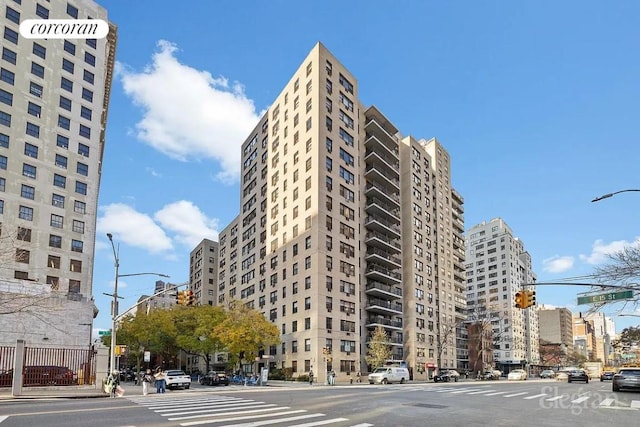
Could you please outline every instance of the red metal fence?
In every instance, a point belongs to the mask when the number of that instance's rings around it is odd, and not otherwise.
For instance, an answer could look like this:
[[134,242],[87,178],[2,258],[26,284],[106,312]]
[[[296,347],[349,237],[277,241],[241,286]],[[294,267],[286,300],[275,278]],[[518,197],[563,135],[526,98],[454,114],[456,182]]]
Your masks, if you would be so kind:
[[[22,376],[24,387],[43,386],[95,385],[96,357],[93,349],[41,348],[25,347]],[[12,387],[15,352],[15,347],[0,347],[0,387]]]

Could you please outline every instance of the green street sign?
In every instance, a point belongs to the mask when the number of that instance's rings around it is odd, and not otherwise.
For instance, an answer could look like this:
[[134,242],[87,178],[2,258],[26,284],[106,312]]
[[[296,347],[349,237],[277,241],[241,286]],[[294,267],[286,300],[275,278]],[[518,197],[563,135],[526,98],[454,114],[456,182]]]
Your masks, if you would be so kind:
[[590,296],[578,297],[577,302],[578,305],[589,304],[619,300],[629,299],[633,298],[633,290],[627,290],[625,291],[621,291],[603,294],[591,295]]
[[102,331],[98,331],[98,335],[101,336],[109,336],[111,335],[111,331],[109,330],[100,330]]

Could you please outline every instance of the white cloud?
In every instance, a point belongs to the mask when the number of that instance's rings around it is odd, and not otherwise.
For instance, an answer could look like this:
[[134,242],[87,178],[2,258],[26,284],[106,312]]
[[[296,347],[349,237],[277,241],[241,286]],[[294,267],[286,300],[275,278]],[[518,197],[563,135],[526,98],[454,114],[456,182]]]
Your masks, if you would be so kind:
[[205,214],[196,206],[191,202],[182,200],[165,206],[154,215],[155,220],[160,223],[162,227],[175,233],[177,240],[192,249],[205,238],[213,240],[217,240],[218,236],[218,223],[216,219],[207,218]]
[[154,168],[150,167],[146,167],[145,170],[148,173],[153,177],[162,177],[162,174],[156,171]]
[[550,273],[562,273],[567,271],[574,267],[574,258],[571,256],[555,256],[550,258],[543,260],[543,271]]
[[594,242],[592,246],[592,252],[588,255],[580,255],[580,259],[588,264],[597,265],[605,263],[609,260],[609,255],[620,251],[627,247],[640,245],[640,237],[637,237],[634,242],[630,242],[623,240],[606,243],[599,239]]
[[[152,215],[136,211],[133,207],[118,203],[100,207],[103,214],[98,220],[97,228],[98,234],[112,233],[116,242],[144,249],[152,253],[163,253],[170,254],[174,249],[174,241],[183,245],[190,250],[205,238],[217,240],[218,236],[218,219],[208,218],[199,208],[189,201],[182,200],[167,205]],[[102,241],[96,240],[96,249],[103,249],[107,246]]]
[[98,233],[111,233],[117,241],[136,247],[143,248],[153,253],[157,253],[169,251],[173,250],[173,245],[170,239],[162,228],[156,224],[150,216],[143,213],[138,212],[133,208],[124,204],[116,203],[99,208],[104,214],[98,219],[97,226]]
[[245,96],[243,85],[236,83],[230,85],[225,77],[214,78],[209,72],[195,69],[178,61],[175,56],[177,46],[169,42],[160,40],[157,45],[159,50],[153,55],[152,64],[140,72],[129,69],[126,65],[116,64],[125,92],[143,111],[143,117],[136,125],[136,137],[168,156],[183,161],[197,160],[205,158],[219,162],[221,170],[215,178],[227,182],[235,181],[239,176],[240,166],[240,147],[258,121],[260,114],[256,112],[253,101]]

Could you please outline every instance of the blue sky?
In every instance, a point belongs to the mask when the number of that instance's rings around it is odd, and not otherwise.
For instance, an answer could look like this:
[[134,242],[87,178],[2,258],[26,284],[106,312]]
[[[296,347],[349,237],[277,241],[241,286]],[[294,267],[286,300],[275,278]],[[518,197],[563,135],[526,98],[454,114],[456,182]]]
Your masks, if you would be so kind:
[[[640,107],[639,1],[554,1],[294,1],[192,0],[181,6],[174,2],[98,0],[118,27],[117,72],[112,89],[99,206],[93,293],[101,311],[94,325],[97,330],[110,328],[110,298],[102,295],[113,288],[113,255],[105,233],[112,233],[119,247],[120,273],[156,272],[170,275],[172,284],[188,281],[190,251],[203,237],[214,238],[239,212],[238,172],[241,143],[317,41],[321,41],[358,79],[360,97],[365,105],[375,104],[404,134],[422,138],[437,137],[451,154],[453,186],[465,197],[465,228],[501,216],[530,251],[539,281],[586,275],[607,259],[605,254],[640,240],[640,193],[626,193],[592,204],[593,197],[618,190],[640,187],[638,176]],[[538,303],[569,307],[573,311],[586,311],[589,306],[576,306],[577,287],[539,287]],[[134,304],[139,295],[152,292],[155,277],[143,276],[120,279],[121,311]],[[617,318],[618,329],[639,323],[637,318]],[[632,308],[610,307],[604,313],[629,312]]]

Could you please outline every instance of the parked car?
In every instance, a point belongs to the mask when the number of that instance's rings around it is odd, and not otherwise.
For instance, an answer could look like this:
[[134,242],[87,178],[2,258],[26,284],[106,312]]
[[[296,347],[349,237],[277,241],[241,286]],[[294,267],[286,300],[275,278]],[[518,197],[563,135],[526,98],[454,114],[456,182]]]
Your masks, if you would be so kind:
[[498,370],[490,370],[484,372],[481,377],[482,380],[499,380],[502,374],[502,372]]
[[168,370],[164,372],[166,381],[166,389],[176,389],[181,388],[188,389],[190,388],[191,380],[190,376],[181,370]]
[[589,381],[589,376],[587,371],[583,369],[575,369],[577,370],[573,370],[569,371],[568,375],[567,380],[569,383],[576,382],[583,382],[588,383]]
[[615,371],[603,371],[601,375],[600,376],[600,380],[601,382],[605,380],[613,380],[613,378],[616,373]]
[[522,369],[516,369],[509,372],[507,379],[510,380],[526,380],[527,378],[527,372]]
[[59,366],[39,365],[41,366],[26,366],[24,369],[23,382],[23,386],[37,386],[60,385],[77,385],[77,380],[73,371],[67,367]]
[[204,376],[200,377],[199,382],[200,384],[205,385],[213,386],[222,385],[229,386],[230,381],[227,375],[221,372],[210,371]]
[[544,370],[540,372],[540,378],[544,379],[548,379],[555,378],[556,375],[555,371],[551,370]]
[[613,376],[612,385],[612,391],[616,392],[625,389],[640,389],[640,368],[621,368],[618,373]]
[[460,379],[460,374],[455,370],[451,369],[445,370],[447,369],[443,370],[441,370],[438,374],[434,376],[434,382],[456,382]]

